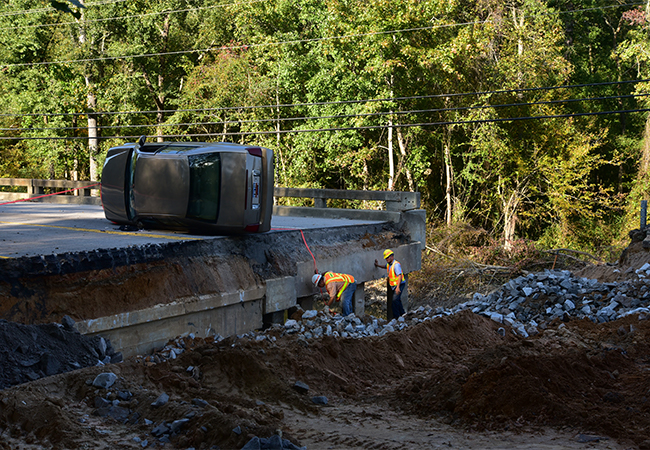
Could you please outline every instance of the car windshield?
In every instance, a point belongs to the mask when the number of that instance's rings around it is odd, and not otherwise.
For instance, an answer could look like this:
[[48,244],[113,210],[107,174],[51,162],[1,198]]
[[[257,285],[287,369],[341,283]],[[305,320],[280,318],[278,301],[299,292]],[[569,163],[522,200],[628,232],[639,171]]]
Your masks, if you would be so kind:
[[208,153],[188,156],[188,160],[190,169],[190,185],[189,200],[187,217],[212,222],[216,222],[218,213],[220,189],[221,170],[220,157],[219,153]]

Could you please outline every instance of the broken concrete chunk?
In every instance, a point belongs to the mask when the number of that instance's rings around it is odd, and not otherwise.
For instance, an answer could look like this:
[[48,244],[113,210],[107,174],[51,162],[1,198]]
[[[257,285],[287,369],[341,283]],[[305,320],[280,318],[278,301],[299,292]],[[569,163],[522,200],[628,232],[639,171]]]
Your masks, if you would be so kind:
[[301,393],[305,393],[309,391],[309,386],[303,382],[297,380],[293,387],[295,390]]
[[99,388],[108,389],[114,384],[117,379],[117,375],[111,372],[107,372],[99,374],[93,381],[92,385]]

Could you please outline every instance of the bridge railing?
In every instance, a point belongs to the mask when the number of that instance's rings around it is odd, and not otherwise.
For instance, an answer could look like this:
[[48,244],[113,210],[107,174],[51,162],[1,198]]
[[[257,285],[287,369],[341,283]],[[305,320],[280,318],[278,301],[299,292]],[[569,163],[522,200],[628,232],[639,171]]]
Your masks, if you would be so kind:
[[[314,202],[314,207],[278,206],[274,206],[272,214],[282,216],[298,216],[320,218],[334,218],[358,220],[366,220],[389,221],[397,222],[401,220],[403,211],[415,210],[420,208],[420,192],[382,191],[347,190],[291,188],[275,187],[274,194],[276,198],[286,197],[299,198],[311,198]],[[380,210],[358,209],[329,208],[326,202],[331,199],[342,200],[380,201],[385,203],[385,208]]]
[[[313,199],[314,207],[274,206],[273,213],[277,215],[294,215],[314,217],[345,218],[368,218],[369,214],[378,220],[399,220],[401,212],[420,208],[420,193],[416,192],[317,189],[274,187],[274,198],[306,198]],[[99,182],[89,181],[54,180],[11,178],[0,178],[0,203],[11,201],[31,199],[38,201],[58,203],[69,203],[100,204],[99,191]],[[384,209],[376,210],[328,208],[328,200],[373,201],[385,202]],[[23,187],[24,192],[7,191],[7,188]]]
[[[57,180],[34,179],[12,178],[0,178],[0,203],[30,199],[46,202],[61,203],[100,204],[99,191],[100,187],[99,182],[87,181]],[[20,190],[25,192],[16,192],[15,187],[21,188]],[[7,188],[11,189],[9,192]]]

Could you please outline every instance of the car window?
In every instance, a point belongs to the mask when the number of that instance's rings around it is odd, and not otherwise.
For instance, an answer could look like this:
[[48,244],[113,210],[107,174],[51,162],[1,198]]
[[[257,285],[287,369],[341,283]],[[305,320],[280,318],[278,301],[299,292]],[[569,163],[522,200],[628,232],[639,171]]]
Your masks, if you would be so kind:
[[190,169],[190,190],[187,217],[212,222],[216,222],[218,213],[220,189],[221,183],[221,163],[219,153],[208,153],[188,156],[188,160]]

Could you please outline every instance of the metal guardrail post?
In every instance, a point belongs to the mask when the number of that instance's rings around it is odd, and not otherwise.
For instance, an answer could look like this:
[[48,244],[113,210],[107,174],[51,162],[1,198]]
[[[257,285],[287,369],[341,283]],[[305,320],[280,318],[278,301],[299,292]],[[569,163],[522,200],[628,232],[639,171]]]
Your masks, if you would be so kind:
[[641,202],[640,217],[640,230],[644,230],[646,228],[647,214],[647,200],[642,200]]

